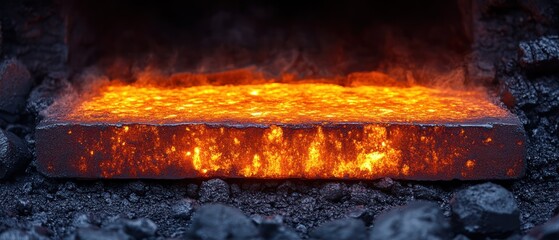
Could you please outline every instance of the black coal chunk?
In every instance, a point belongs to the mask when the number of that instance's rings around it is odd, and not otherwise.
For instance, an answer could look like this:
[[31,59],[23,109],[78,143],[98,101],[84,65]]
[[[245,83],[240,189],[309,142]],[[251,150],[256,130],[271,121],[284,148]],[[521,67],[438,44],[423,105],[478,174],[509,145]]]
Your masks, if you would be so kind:
[[82,229],[78,229],[75,235],[74,239],[79,240],[124,240],[133,239],[132,237],[120,231],[114,231],[105,229],[87,228],[80,228]]
[[283,223],[283,219],[280,215],[270,216],[263,216],[257,215],[252,218],[255,223],[256,221],[261,236],[263,239],[276,240],[297,240],[302,239],[294,231],[286,227]]
[[524,41],[519,44],[519,62],[523,68],[531,72],[538,71],[538,72],[555,71],[559,68],[559,36],[545,36],[532,41]]
[[17,213],[23,216],[27,216],[31,214],[33,209],[33,207],[30,201],[26,199],[18,199],[15,206]]
[[192,213],[194,208],[194,200],[190,199],[180,199],[171,206],[171,212],[173,217],[175,218],[182,219],[186,219],[186,220],[190,219]]
[[67,78],[65,73],[54,72],[45,77],[40,84],[31,91],[27,100],[26,111],[40,118],[44,117],[40,113],[54,103],[55,99],[59,97],[63,94],[71,91],[71,84],[66,80]]
[[152,220],[145,218],[142,218],[138,219],[125,221],[124,226],[124,230],[127,234],[132,236],[136,238],[137,239],[143,239],[154,236],[157,230],[157,226]]
[[538,95],[536,90],[531,82],[527,80],[525,76],[517,73],[507,73],[503,74],[499,74],[497,77],[500,83],[499,94],[502,101],[510,108],[517,106],[519,107],[532,106],[536,105],[538,101]]
[[200,239],[222,240],[229,239],[235,240],[248,239],[258,239],[259,231],[252,221],[237,209],[220,204],[208,204],[199,208],[194,214],[190,231],[187,238]]
[[558,215],[549,220],[548,222],[540,226],[538,226],[532,229],[523,239],[524,240],[552,240],[559,239],[559,215]]
[[341,219],[328,222],[320,226],[314,230],[310,234],[311,238],[323,240],[352,240],[367,239],[367,234],[365,224],[360,220],[349,218],[345,219]]
[[30,73],[24,65],[15,59],[8,59],[0,64],[0,111],[12,114],[17,114],[25,107],[27,96],[31,89],[33,82]]
[[0,234],[0,240],[29,240],[36,239],[35,237],[30,234],[20,230],[14,229],[10,230],[8,230]]
[[437,239],[449,239],[452,235],[450,225],[448,221],[443,215],[441,210],[437,204],[430,202],[419,201],[413,202],[406,205],[392,210],[379,216],[373,225],[373,228],[370,235],[370,240],[392,240]]
[[520,215],[517,203],[512,193],[500,186],[492,183],[485,183],[469,187],[454,194],[450,204],[454,223],[458,231],[473,237],[481,236],[500,237],[506,236],[520,229]]
[[199,192],[199,200],[202,202],[225,202],[229,200],[230,194],[230,189],[228,184],[224,181],[220,179],[210,179],[212,180],[205,181],[201,184]]
[[327,183],[321,188],[320,193],[323,198],[329,201],[334,202],[338,202],[348,195],[348,191],[343,183]]
[[23,141],[14,134],[6,131],[0,130],[0,179],[4,179],[9,177],[16,172],[26,167],[32,157],[27,147]]

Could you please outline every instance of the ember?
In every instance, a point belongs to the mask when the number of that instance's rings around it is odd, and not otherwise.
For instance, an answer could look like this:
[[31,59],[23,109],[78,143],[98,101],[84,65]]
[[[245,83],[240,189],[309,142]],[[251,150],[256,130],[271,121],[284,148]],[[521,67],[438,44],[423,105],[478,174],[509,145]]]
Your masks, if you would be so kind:
[[[524,134],[519,121],[508,112],[494,103],[484,91],[436,89],[419,86],[366,86],[344,87],[339,85],[320,83],[303,83],[297,84],[267,83],[250,85],[200,86],[170,88],[136,83],[129,85],[113,82],[99,88],[95,94],[73,104],[69,108],[51,109],[53,114],[38,127],[37,152],[40,170],[51,176],[67,177],[158,178],[215,177],[290,178],[368,178],[391,177],[403,179],[450,179],[509,178],[521,176],[524,170]],[[57,146],[67,146],[63,154],[56,150]]]

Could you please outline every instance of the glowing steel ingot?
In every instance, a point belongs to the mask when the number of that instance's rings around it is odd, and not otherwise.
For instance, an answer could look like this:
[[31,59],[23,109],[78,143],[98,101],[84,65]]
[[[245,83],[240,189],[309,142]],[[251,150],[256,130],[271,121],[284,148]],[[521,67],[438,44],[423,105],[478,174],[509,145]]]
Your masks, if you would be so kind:
[[229,86],[204,86],[172,89],[137,85],[120,85],[115,83],[99,88],[98,93],[73,104],[67,109],[52,109],[52,114],[38,125],[36,133],[36,149],[39,171],[51,177],[102,178],[149,178],[170,179],[199,177],[254,178],[268,178],[371,179],[385,177],[416,180],[493,179],[515,178],[524,175],[525,135],[519,120],[506,110],[491,102],[489,97],[482,91],[439,90],[422,87],[383,87],[373,86],[345,87],[327,84],[272,84]]

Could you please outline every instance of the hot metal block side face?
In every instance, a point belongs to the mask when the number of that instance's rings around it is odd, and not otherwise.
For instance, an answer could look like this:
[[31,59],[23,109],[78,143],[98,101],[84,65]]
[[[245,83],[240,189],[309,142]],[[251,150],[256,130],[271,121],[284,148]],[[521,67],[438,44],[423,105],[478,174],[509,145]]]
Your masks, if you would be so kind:
[[504,179],[522,176],[524,169],[524,134],[519,126],[495,124],[490,126],[375,124],[362,124],[271,126],[266,127],[193,124],[149,125],[133,124],[125,125],[103,124],[56,124],[39,126],[37,130],[37,143],[38,167],[41,172],[53,177],[102,178],[153,178],[172,179],[205,177],[248,178],[364,179],[372,179],[384,177],[415,180],[488,179]]
[[468,90],[433,89],[419,86],[364,86],[344,87],[339,85],[318,83],[292,84],[269,83],[246,85],[171,87],[111,83],[102,85],[91,94],[52,109],[51,114],[38,126],[36,142],[38,165],[40,172],[53,177],[102,178],[162,178],[166,179],[206,177],[253,178],[370,179],[385,177],[415,180],[484,179],[502,179],[519,177],[524,173],[525,137],[519,120],[504,108],[492,102],[490,97],[481,89]]

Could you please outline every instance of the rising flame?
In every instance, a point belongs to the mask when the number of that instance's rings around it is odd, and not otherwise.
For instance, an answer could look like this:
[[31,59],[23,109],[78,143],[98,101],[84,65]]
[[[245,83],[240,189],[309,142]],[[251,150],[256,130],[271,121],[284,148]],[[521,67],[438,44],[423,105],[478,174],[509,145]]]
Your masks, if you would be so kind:
[[[77,142],[75,167],[86,176],[95,176],[97,170],[101,177],[152,176],[179,172],[177,176],[214,176],[276,178],[300,177],[307,178],[374,178],[387,176],[403,178],[420,172],[420,179],[435,176],[447,179],[456,178],[455,172],[466,178],[482,168],[490,167],[493,160],[486,161],[468,151],[480,146],[503,150],[522,145],[523,141],[504,144],[508,140],[499,135],[499,128],[482,131],[476,128],[463,128],[462,125],[497,122],[511,117],[510,113],[494,103],[485,91],[438,89],[419,86],[345,86],[323,83],[270,83],[214,86],[164,87],[142,83],[126,84],[113,81],[100,87],[91,95],[71,104],[68,112],[60,112],[50,116],[50,122],[79,123],[78,127],[68,128],[65,141]],[[522,170],[521,164],[514,164],[503,169],[509,175],[518,175]],[[89,128],[100,124],[100,131]],[[441,123],[457,127],[440,127]],[[57,168],[49,165],[51,172]]]

